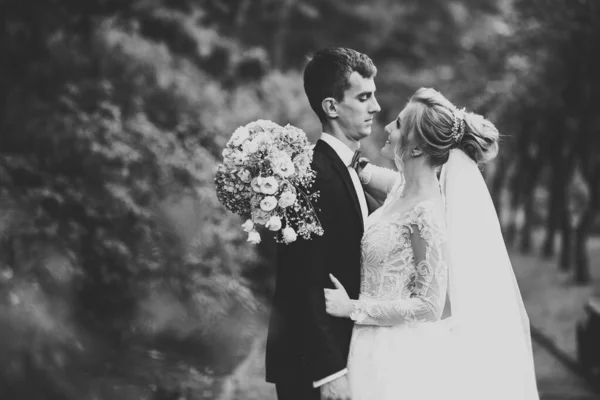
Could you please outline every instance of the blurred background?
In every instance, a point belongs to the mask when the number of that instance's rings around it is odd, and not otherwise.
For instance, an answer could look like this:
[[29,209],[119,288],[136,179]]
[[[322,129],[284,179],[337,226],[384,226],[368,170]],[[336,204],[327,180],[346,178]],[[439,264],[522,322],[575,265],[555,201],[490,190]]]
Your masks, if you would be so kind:
[[516,274],[531,319],[538,379],[543,399],[594,399],[593,382],[600,382],[600,308],[594,299],[600,292],[600,64],[600,2],[593,0],[5,0],[0,3],[0,374],[0,398],[4,400],[188,400],[203,399],[242,400],[275,399],[273,386],[264,382],[264,340],[274,277],[272,240],[253,247],[245,242],[238,217],[229,213],[217,202],[212,179],[222,148],[235,128],[259,118],[297,125],[315,141],[321,130],[304,94],[301,73],[310,52],[326,46],[346,46],[369,54],[379,69],[376,81],[382,111],[363,149],[374,163],[387,165],[378,153],[384,142],[383,126],[397,115],[409,97],[420,86],[436,87],[456,104],[488,116],[503,133],[500,155],[484,172],[500,216]]

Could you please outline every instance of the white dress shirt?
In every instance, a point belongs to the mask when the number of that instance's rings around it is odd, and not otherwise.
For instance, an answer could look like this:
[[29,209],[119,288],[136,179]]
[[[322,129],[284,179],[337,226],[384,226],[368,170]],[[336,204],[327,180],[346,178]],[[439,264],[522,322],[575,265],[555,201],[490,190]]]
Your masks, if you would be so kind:
[[357,173],[355,169],[351,167],[348,167],[351,163],[355,152],[338,139],[331,135],[323,132],[320,139],[329,144],[347,167],[356,192],[358,198],[363,219],[365,223],[368,216],[368,208],[364,191]]
[[[365,195],[358,175],[355,169],[351,167],[348,167],[351,163],[355,152],[338,139],[331,135],[323,132],[320,138],[332,148],[348,168],[351,179],[358,198],[363,219],[365,222],[368,215],[368,209]],[[341,377],[348,373],[348,369],[346,368],[338,372],[313,383],[313,387],[317,388],[323,385]]]

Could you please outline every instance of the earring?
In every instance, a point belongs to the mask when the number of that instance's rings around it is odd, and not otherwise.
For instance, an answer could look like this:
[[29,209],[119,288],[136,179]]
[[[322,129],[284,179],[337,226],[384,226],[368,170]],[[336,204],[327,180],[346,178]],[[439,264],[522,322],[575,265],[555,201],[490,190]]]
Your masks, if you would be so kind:
[[413,150],[411,154],[411,155],[413,158],[416,157],[420,156],[420,154],[418,150],[419,149],[413,149]]

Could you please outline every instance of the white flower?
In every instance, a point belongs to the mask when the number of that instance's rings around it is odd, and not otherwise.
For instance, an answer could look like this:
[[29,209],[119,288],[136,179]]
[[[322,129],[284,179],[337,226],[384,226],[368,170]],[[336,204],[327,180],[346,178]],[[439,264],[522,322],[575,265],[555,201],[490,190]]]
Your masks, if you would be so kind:
[[301,153],[296,156],[293,161],[294,161],[296,167],[301,171],[306,171],[310,166],[310,157],[305,153]]
[[269,177],[262,179],[262,181],[260,184],[261,191],[262,193],[270,195],[276,193],[279,185],[278,186],[277,180],[273,177]]
[[242,228],[244,232],[249,233],[253,231],[254,229],[254,223],[251,219],[247,219],[243,225],[242,223]]
[[258,151],[259,149],[260,143],[257,138],[249,141],[244,142],[242,147],[245,154],[252,154]]
[[281,219],[277,216],[272,216],[266,224],[265,226],[270,230],[273,231],[277,231],[282,228],[282,223]]
[[257,145],[260,146],[264,145],[269,144],[272,142],[272,138],[271,137],[268,133],[264,132],[259,132],[261,133],[258,133],[254,140],[255,142],[256,140]]
[[231,137],[230,142],[235,146],[241,145],[243,143],[250,137],[250,133],[248,129],[245,127],[238,127],[234,132]]
[[293,141],[297,141],[299,137],[301,132],[299,129],[295,128],[289,124],[284,127],[285,133],[285,135]]
[[297,239],[297,235],[294,229],[290,227],[286,227],[282,232],[283,236],[283,241],[287,244],[293,242]]
[[267,196],[260,202],[260,206],[261,210],[268,212],[273,210],[277,205],[277,200],[275,197],[271,196]]
[[253,230],[254,231],[249,232],[247,241],[253,244],[258,244],[261,242],[261,238],[259,233],[257,231]]
[[242,182],[246,183],[250,182],[252,178],[251,175],[250,171],[247,170],[247,169],[243,169],[238,172],[238,176]]
[[252,218],[254,222],[261,225],[265,225],[268,221],[271,215],[267,212],[259,209],[258,210],[254,210],[252,213]]
[[294,204],[296,200],[296,196],[293,192],[285,191],[281,196],[279,202],[279,206],[283,208],[289,207],[290,206]]
[[235,165],[242,165],[246,160],[246,155],[239,151],[235,151],[232,155],[232,158]]
[[294,174],[295,168],[293,163],[289,156],[285,155],[278,158],[272,161],[273,163],[273,172],[285,178],[289,177]]
[[246,125],[249,129],[253,129],[258,130],[256,129],[264,130],[268,129],[273,130],[279,130],[283,128],[279,125],[269,120],[266,120],[260,119],[255,121],[254,121]]
[[257,193],[262,193],[262,190],[261,186],[263,178],[262,177],[259,177],[252,179],[251,184],[252,190]]

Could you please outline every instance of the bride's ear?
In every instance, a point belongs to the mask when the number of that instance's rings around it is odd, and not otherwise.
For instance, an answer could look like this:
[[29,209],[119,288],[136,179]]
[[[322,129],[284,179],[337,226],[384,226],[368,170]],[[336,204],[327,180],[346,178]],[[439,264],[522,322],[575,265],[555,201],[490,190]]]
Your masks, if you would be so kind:
[[337,102],[334,98],[330,97],[326,98],[322,101],[322,108],[325,114],[330,118],[337,118],[338,116]]
[[417,146],[415,146],[412,151],[411,154],[412,157],[416,157],[415,158],[420,156],[423,155],[423,151]]

